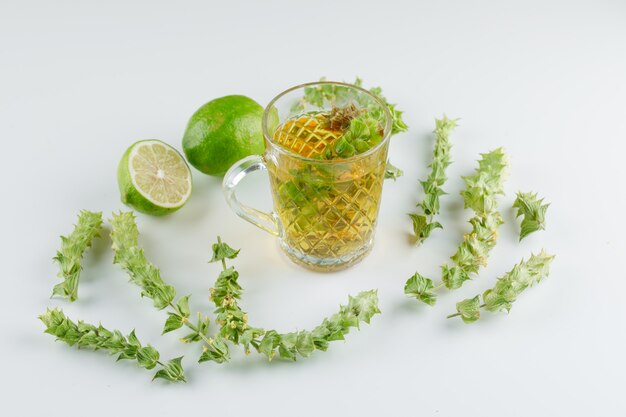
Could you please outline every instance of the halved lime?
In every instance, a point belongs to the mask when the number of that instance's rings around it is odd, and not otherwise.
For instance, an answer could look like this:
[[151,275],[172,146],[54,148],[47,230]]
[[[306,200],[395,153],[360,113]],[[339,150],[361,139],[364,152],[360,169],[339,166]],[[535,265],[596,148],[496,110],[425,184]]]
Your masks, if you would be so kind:
[[154,215],[164,215],[177,210],[183,206],[191,194],[192,184],[190,169],[181,154],[169,145],[159,140],[143,140],[135,143],[129,147],[122,158],[118,167],[118,183],[122,200],[126,204],[143,213]]

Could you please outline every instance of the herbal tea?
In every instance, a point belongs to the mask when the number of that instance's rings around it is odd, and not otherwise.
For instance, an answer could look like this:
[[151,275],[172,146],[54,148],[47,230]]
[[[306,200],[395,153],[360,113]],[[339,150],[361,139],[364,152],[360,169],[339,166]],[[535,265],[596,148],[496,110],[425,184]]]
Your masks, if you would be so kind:
[[274,197],[275,210],[283,226],[283,239],[288,248],[286,252],[297,251],[298,258],[327,259],[346,259],[369,250],[375,228],[386,163],[387,152],[377,152],[347,164],[340,155],[353,156],[369,149],[382,139],[382,129],[374,119],[368,118],[367,113],[352,105],[345,108],[296,116],[286,120],[278,126],[273,135],[274,142],[294,153],[305,158],[320,159],[318,164],[287,156],[279,156],[278,164],[268,164]]
[[[253,155],[243,159],[230,168],[223,181],[223,187],[226,199],[237,215],[278,238],[282,248],[293,261],[311,269],[323,271],[339,270],[351,266],[365,257],[372,247],[383,183],[387,169],[387,154],[390,135],[407,127],[400,120],[400,114],[380,96],[380,88],[374,93],[355,85],[333,82],[321,81],[291,88],[275,97],[265,109],[262,122],[265,150],[262,156]],[[241,204],[234,193],[237,185],[246,175],[259,170],[268,170],[275,211],[269,213]]]

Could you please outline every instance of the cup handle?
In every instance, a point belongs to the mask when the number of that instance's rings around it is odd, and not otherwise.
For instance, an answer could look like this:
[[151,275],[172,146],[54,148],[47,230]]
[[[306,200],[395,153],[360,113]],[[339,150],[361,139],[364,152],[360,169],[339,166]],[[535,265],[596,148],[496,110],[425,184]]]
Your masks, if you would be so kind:
[[223,192],[227,202],[232,210],[240,217],[258,227],[276,236],[281,236],[278,218],[273,212],[267,213],[245,205],[241,204],[236,196],[235,190],[238,184],[244,177],[253,172],[258,170],[267,171],[267,166],[261,157],[257,155],[253,155],[237,161],[227,172],[224,177],[222,185]]

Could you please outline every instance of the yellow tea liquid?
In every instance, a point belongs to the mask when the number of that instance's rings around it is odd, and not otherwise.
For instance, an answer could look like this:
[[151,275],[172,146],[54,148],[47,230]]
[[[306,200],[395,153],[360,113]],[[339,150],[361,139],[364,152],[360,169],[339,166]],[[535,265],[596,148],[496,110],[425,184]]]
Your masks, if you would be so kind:
[[343,135],[342,131],[330,129],[324,121],[324,113],[297,116],[287,120],[277,127],[273,136],[274,142],[302,157],[318,159],[321,161],[305,161],[286,154],[278,154],[276,163],[269,163],[276,212],[283,226],[284,240],[287,246],[314,260],[323,259],[350,261],[346,256],[362,255],[359,250],[367,251],[370,247],[375,228],[386,163],[386,151],[374,153],[345,163],[340,159],[323,161],[324,150]]

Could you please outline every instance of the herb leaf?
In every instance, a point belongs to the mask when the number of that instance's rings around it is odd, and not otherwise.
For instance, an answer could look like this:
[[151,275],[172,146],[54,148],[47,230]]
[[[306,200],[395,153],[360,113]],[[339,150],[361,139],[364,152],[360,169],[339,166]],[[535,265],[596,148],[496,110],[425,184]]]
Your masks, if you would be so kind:
[[396,167],[389,161],[387,161],[385,175],[385,179],[393,179],[394,181],[398,178],[404,175],[403,171],[400,168]]
[[214,262],[221,261],[224,259],[235,259],[239,253],[239,250],[235,250],[225,243],[220,242],[212,244],[212,250],[213,254],[212,259],[208,262]]
[[458,267],[450,267],[447,265],[441,265],[442,275],[442,281],[445,286],[449,289],[457,289],[461,287],[466,280],[470,279],[468,274],[464,268]]
[[538,198],[537,193],[525,192],[518,192],[513,207],[518,209],[517,213],[517,217],[523,216],[520,228],[520,241],[529,234],[539,230],[545,230],[545,214],[550,204],[543,204],[544,198]]
[[186,382],[181,362],[183,357],[178,357],[171,360],[164,365],[163,368],[156,372],[152,380],[161,378],[171,382],[175,382],[179,381]]
[[175,313],[170,312],[169,311],[167,320],[166,320],[162,334],[164,334],[180,328],[183,326],[183,322],[184,318],[181,316]]
[[416,272],[406,283],[404,289],[405,294],[413,297],[431,306],[435,304],[437,296],[434,292],[431,291],[434,287],[432,279],[427,278]]
[[466,299],[456,304],[456,308],[458,313],[462,319],[466,323],[471,323],[477,321],[480,317],[480,296],[475,296],[474,298]]
[[53,295],[57,295],[66,298],[72,302],[76,300],[78,296],[78,287],[81,270],[81,261],[83,254],[90,245],[93,239],[98,236],[102,226],[102,213],[83,210],[79,214],[77,223],[72,233],[67,236],[61,236],[61,247],[53,259],[59,264],[59,270],[58,276],[64,279],[62,282],[54,286]]

